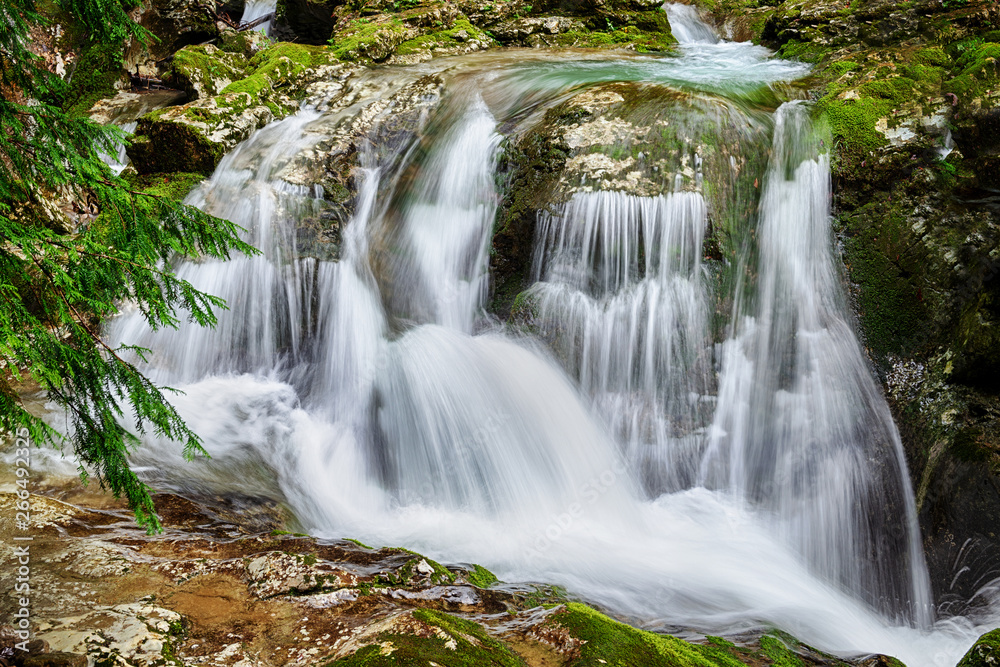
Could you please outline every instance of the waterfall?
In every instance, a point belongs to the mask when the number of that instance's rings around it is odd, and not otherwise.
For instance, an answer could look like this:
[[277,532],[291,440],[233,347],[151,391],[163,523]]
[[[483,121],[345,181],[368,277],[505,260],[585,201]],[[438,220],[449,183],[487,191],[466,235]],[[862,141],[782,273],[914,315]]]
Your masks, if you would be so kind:
[[724,490],[775,513],[776,528],[818,574],[864,599],[884,613],[928,625],[931,619],[929,586],[923,562],[915,510],[898,433],[850,325],[844,290],[831,252],[829,155],[820,151],[806,107],[787,103],[776,112],[772,158],[761,198],[755,308],[748,304],[735,314],[734,338],[721,344],[722,364],[718,407],[699,474],[701,484]]
[[353,216],[342,226],[339,259],[305,256],[298,240],[303,221],[321,219],[328,206],[313,187],[291,184],[287,169],[341,127],[330,113],[307,109],[258,131],[229,155],[187,201],[240,224],[261,255],[224,262],[190,262],[177,267],[179,275],[229,303],[214,331],[183,323],[178,330],[151,332],[139,313],[125,313],[109,325],[111,339],[153,349],[149,375],[183,391],[174,401],[214,458],[184,465],[176,444],[147,438],[133,459],[150,481],[182,490],[228,489],[280,496],[315,535],[414,548],[442,560],[480,562],[510,581],[548,581],[655,628],[682,626],[718,633],[772,624],[828,652],[888,652],[912,666],[954,664],[975,637],[974,620],[935,625],[898,434],[852,329],[831,237],[829,161],[803,103],[784,104],[760,125],[774,130],[758,208],[739,206],[742,251],[715,264],[733,280],[713,280],[703,255],[711,218],[711,181],[653,196],[576,189],[538,214],[532,286],[522,297],[534,315],[535,335],[499,325],[485,313],[490,245],[499,198],[495,175],[503,136],[573,90],[607,80],[679,81],[704,95],[740,95],[802,72],[802,67],[764,59],[758,46],[704,42],[674,59],[529,60],[505,77],[474,60],[449,64],[448,95],[392,147],[378,142],[378,126],[359,141]]
[[[245,24],[275,12],[277,4],[276,0],[247,0],[240,22]],[[268,20],[253,28],[269,36],[271,27],[272,21]]]
[[681,45],[700,44],[716,44],[719,40],[713,29],[703,22],[698,15],[698,11],[694,6],[674,3],[668,3],[663,6],[667,13],[672,33]]
[[556,339],[569,369],[626,446],[651,495],[690,487],[696,468],[692,449],[711,414],[712,402],[708,392],[711,357],[708,294],[701,265],[702,242],[707,219],[706,203],[698,192],[681,192],[655,197],[638,197],[619,192],[577,193],[557,216],[541,213],[536,237],[535,274],[538,280],[532,291],[537,300],[542,333]]

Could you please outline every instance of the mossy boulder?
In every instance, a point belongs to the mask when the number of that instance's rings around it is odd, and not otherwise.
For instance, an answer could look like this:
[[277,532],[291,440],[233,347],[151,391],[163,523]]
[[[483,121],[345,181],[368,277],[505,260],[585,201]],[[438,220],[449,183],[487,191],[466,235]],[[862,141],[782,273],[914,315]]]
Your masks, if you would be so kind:
[[391,617],[380,623],[375,623],[350,642],[348,648],[351,652],[329,664],[339,667],[369,667],[435,664],[441,667],[526,667],[527,663],[508,646],[488,635],[479,624],[443,612],[421,609]]
[[958,667],[994,667],[1000,664],[1000,628],[983,635],[976,643],[966,654],[958,664]]
[[248,62],[243,54],[225,51],[211,44],[185,47],[175,54],[166,78],[172,86],[185,92],[189,101],[215,96],[230,84],[243,78]]
[[[209,175],[213,172],[227,150],[232,147],[223,142],[210,140],[202,127],[183,120],[183,114],[190,109],[183,110],[178,114],[161,114],[140,119],[136,133],[127,152],[138,174],[148,174],[160,172],[196,172]],[[269,121],[271,117],[265,116],[262,121]]]
[[408,28],[398,18],[388,15],[383,15],[373,19],[361,18],[352,20],[336,31],[330,41],[333,52],[339,59],[361,62],[381,62],[387,60],[404,41],[417,37],[419,33]]
[[418,37],[407,40],[399,44],[390,62],[394,63],[405,63],[423,60],[436,56],[463,54],[486,49],[496,44],[494,38],[462,17],[454,21],[450,28],[429,32]]
[[419,1],[400,1],[385,7],[383,3],[368,3],[359,9],[343,6],[337,10],[338,21],[330,41],[334,51],[340,59],[367,63],[388,62],[408,63],[426,59],[434,55],[451,55],[485,49],[497,43],[478,26],[474,24],[451,3],[432,0]]
[[[327,48],[285,43],[278,43],[260,52],[251,59],[241,79],[229,83],[215,96],[202,98],[181,106],[157,110],[140,119],[132,144],[126,151],[140,174],[175,171],[212,173],[224,154],[259,128],[294,111],[313,83],[324,85],[342,68]],[[215,57],[222,52],[212,51]]]

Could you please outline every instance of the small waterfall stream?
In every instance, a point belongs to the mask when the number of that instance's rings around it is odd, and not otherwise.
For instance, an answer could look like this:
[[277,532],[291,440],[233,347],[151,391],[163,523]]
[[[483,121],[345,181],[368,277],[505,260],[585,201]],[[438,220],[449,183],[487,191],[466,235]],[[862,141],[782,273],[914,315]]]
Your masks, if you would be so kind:
[[554,582],[651,627],[684,626],[720,633],[770,623],[830,652],[888,652],[910,665],[953,665],[980,629],[972,619],[934,620],[899,436],[851,328],[829,227],[829,158],[804,104],[788,102],[765,120],[773,137],[758,210],[740,220],[747,245],[727,263],[736,279],[721,339],[713,324],[719,287],[702,260],[710,206],[699,180],[657,196],[582,190],[540,214],[535,236],[534,285],[525,296],[536,310],[537,338],[499,326],[485,313],[490,242],[500,195],[494,178],[504,129],[525,116],[524,100],[557,100],[569,90],[606,81],[655,81],[710,95],[733,95],[803,74],[802,66],[766,59],[759,47],[721,42],[684,7],[668,10],[684,49],[676,59],[527,59],[504,77],[471,64],[413,139],[388,157],[371,145],[361,149],[356,212],[342,230],[340,261],[298,255],[296,225],[327,207],[316,189],[286,183],[281,171],[337,127],[331,117],[311,108],[260,130],[230,154],[187,202],[243,225],[261,256],[182,265],[179,274],[230,304],[214,331],[186,325],[175,331],[149,332],[139,313],[125,314],[110,325],[113,339],[153,349],[150,376],[186,392],[174,401],[214,457],[209,463],[183,464],[173,443],[149,442],[135,457],[157,484],[282,494],[313,533],[412,547],[445,560],[482,562],[506,579]]

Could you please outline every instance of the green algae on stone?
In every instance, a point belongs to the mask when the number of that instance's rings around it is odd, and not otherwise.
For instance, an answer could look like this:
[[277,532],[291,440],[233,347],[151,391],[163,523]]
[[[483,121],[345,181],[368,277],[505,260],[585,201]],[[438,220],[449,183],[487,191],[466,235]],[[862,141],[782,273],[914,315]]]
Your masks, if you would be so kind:
[[955,60],[957,75],[946,84],[946,91],[957,96],[960,103],[965,103],[981,96],[987,91],[995,88],[1000,81],[1000,44],[988,42],[976,46],[965,51]]
[[170,198],[176,201],[181,201],[200,183],[207,177],[203,174],[199,173],[176,172],[170,173],[155,173],[142,175],[126,172],[123,176],[130,186],[151,195]]
[[285,82],[302,74],[309,69],[335,63],[335,55],[326,47],[312,46],[282,42],[273,45],[255,55],[250,61],[248,71],[252,72],[243,79],[231,83],[222,90],[222,94],[243,93],[249,95],[254,100],[258,99],[261,95],[271,91],[279,82]]
[[581,603],[568,602],[565,607],[552,615],[549,622],[567,629],[572,636],[582,642],[579,648],[579,656],[571,662],[572,667],[598,667],[603,664],[612,667],[631,667],[635,665],[650,667],[742,667],[743,663],[733,657],[726,651],[694,645],[669,635],[662,635],[638,629],[614,620]]
[[562,609],[558,609],[545,621],[548,626],[565,628],[574,639],[579,640],[576,650],[577,655],[567,662],[568,667],[632,667],[639,664],[645,667],[743,667],[747,665],[768,665],[772,667],[803,667],[805,662],[796,652],[796,648],[823,657],[824,663],[834,667],[846,667],[847,663],[804,646],[788,635],[779,631],[772,631],[759,638],[757,648],[750,646],[739,646],[722,638],[707,636],[705,643],[692,643],[673,636],[641,630],[619,622],[583,604],[568,601]]
[[115,84],[122,82],[124,78],[122,47],[96,44],[84,48],[70,80],[70,84],[62,106],[71,114],[84,114],[99,100],[114,96],[116,92]]

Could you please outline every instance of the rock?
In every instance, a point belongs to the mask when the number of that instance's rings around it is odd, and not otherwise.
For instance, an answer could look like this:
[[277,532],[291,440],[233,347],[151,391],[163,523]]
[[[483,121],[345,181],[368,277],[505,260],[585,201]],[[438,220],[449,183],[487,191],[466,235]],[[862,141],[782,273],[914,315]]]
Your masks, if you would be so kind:
[[20,667],[87,667],[88,663],[88,659],[86,655],[79,654],[61,651],[27,656],[20,661]]
[[[140,119],[135,135],[127,152],[139,174],[180,171],[211,174],[225,153],[257,129],[296,110],[301,100],[325,90],[335,95],[343,92],[343,87],[331,87],[329,82],[348,77],[353,70],[336,63],[328,48],[279,43],[255,55],[241,79],[227,84],[218,95],[198,99],[185,105],[158,110]],[[222,57],[220,51],[213,51],[214,56]],[[216,86],[218,81],[204,86]]]
[[334,54],[341,59],[362,62],[381,62],[387,60],[404,41],[419,36],[420,32],[407,27],[394,17],[387,15],[381,15],[369,20],[355,20],[336,30],[331,39]]
[[163,79],[174,87],[185,91],[188,101],[192,101],[216,96],[232,83],[245,78],[247,62],[244,54],[225,51],[211,44],[185,47],[174,55],[170,69]]
[[529,39],[533,36],[548,35],[555,35],[572,31],[582,31],[586,28],[581,21],[565,17],[541,17],[537,18],[525,18],[512,20],[498,25],[492,31],[498,40],[505,44],[540,45],[546,44],[544,37],[535,40]]
[[1000,628],[984,634],[966,654],[958,664],[958,667],[994,667],[1000,664]]
[[[127,153],[138,173],[143,174],[166,172],[196,172],[210,175],[218,165],[225,153],[256,130],[275,119],[272,109],[265,106],[246,106],[247,98],[246,94],[232,94],[155,112],[141,119]],[[244,107],[235,113],[234,107]]]
[[126,69],[133,73],[139,66],[139,72],[146,76],[158,76],[160,72],[159,64],[171,55],[185,46],[205,43],[220,36],[216,18],[217,6],[215,0],[153,0],[144,5],[138,17],[139,24],[157,37],[147,45],[133,41],[126,47],[124,63]]
[[71,654],[84,654],[98,665],[110,660],[115,664],[125,664],[138,667],[161,665],[171,653],[181,631],[181,616],[175,612],[154,605],[135,603],[98,608],[84,615],[54,619],[39,624],[39,632],[56,651],[65,651]]
[[[734,192],[757,193],[751,184],[762,177],[767,155],[749,147],[766,145],[767,127],[732,103],[720,98],[690,94],[657,84],[613,83],[593,86],[546,112],[543,121],[520,137],[504,155],[502,169],[506,174],[507,184],[491,252],[491,268],[495,286],[490,311],[507,320],[518,294],[528,287],[527,274],[531,264],[535,224],[538,211],[564,203],[575,193],[609,189],[648,197],[683,189],[703,192],[702,179],[707,174],[714,187],[706,195],[714,224],[708,239],[725,248],[727,254],[741,245],[742,238],[734,235],[739,226],[731,224],[741,212],[736,207],[744,205]],[[516,316],[524,322],[524,311]]]
[[99,124],[106,125],[113,122],[120,125],[135,121],[140,117],[154,109],[174,105],[184,100],[184,94],[179,91],[155,91],[147,93],[134,93],[121,91],[114,97],[100,100],[91,108],[88,114],[93,121]]

